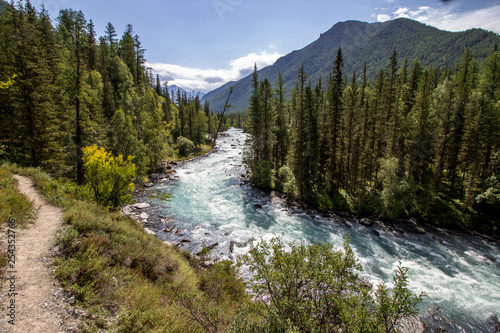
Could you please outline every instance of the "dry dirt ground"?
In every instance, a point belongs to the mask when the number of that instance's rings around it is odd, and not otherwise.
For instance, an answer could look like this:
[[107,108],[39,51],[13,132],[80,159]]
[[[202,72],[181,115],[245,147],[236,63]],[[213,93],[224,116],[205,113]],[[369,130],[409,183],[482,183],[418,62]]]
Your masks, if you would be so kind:
[[[30,179],[26,177],[15,175],[20,192],[33,201],[36,209],[36,221],[26,229],[15,229],[15,273],[11,274],[7,271],[0,297],[3,307],[0,314],[0,332],[42,332],[46,333],[59,332],[78,332],[78,322],[74,316],[74,312],[58,282],[53,276],[54,269],[51,262],[56,255],[54,246],[57,231],[62,227],[63,214],[60,208],[49,205],[36,191]],[[7,322],[13,318],[7,315],[12,314],[12,310],[6,309],[13,299],[15,303],[15,326]],[[9,291],[13,287],[17,295],[9,297]],[[15,280],[7,280],[14,275]]]

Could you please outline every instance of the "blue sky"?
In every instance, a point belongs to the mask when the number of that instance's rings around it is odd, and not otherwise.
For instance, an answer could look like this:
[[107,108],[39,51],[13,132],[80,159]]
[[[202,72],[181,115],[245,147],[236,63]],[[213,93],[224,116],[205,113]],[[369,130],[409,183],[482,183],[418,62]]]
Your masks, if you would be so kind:
[[60,9],[69,8],[83,11],[87,19],[92,19],[99,35],[103,35],[106,24],[111,21],[120,37],[128,23],[132,24],[135,32],[140,36],[143,47],[147,49],[146,56],[149,65],[162,79],[185,88],[207,92],[231,80],[236,80],[251,72],[255,63],[261,68],[271,64],[281,56],[308,45],[339,21],[354,20],[370,22],[384,21],[400,17],[408,17],[445,30],[460,31],[475,27],[479,27],[500,33],[500,0],[352,0],[348,1],[326,0],[174,0],[31,0],[38,8],[44,3],[54,21]]

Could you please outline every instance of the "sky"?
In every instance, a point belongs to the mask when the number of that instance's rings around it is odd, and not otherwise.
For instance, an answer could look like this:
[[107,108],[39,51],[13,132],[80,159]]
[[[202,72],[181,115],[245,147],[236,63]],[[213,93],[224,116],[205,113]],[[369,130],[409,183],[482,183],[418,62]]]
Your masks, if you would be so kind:
[[441,29],[451,31],[461,31],[473,28],[482,28],[500,34],[500,0],[294,0],[95,0],[30,0],[39,9],[43,3],[55,23],[59,10],[67,8],[82,10],[87,20],[92,19],[100,36],[104,34],[105,26],[111,21],[120,38],[127,24],[131,23],[146,52],[147,65],[160,75],[161,81],[167,81],[169,85],[177,85],[187,90],[208,92],[228,82],[237,80],[251,73],[255,64],[260,68],[273,64],[278,58],[308,45],[338,22],[350,20],[369,22],[381,22],[401,17],[410,18]]

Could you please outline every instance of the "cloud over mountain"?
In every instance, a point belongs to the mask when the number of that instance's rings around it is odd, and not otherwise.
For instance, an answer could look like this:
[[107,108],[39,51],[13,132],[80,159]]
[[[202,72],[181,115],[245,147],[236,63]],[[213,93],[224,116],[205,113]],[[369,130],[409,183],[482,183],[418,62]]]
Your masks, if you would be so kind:
[[429,6],[420,6],[417,8],[406,7],[402,6],[389,8],[379,8],[380,13],[375,13],[371,16],[376,18],[379,23],[398,18],[409,18],[438,28],[443,30],[452,31],[462,31],[473,28],[481,28],[500,33],[500,5],[494,5],[486,8],[467,10],[462,10],[458,5],[452,4],[442,5],[437,8],[433,8]]
[[188,89],[207,92],[217,88],[226,82],[238,80],[252,72],[255,64],[259,69],[272,64],[283,55],[276,52],[263,51],[260,53],[251,53],[247,55],[230,61],[229,65],[229,69],[205,69],[185,67],[178,65],[162,63],[148,63],[148,66],[152,68],[154,73],[159,73],[161,82],[168,81],[168,85],[176,85]]

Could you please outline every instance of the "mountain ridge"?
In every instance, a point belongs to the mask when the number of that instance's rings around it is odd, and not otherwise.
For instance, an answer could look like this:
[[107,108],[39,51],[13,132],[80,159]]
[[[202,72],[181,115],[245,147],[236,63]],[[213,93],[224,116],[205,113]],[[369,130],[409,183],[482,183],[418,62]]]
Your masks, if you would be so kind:
[[[438,29],[420,22],[404,18],[390,21],[372,23],[350,20],[336,23],[333,27],[321,34],[318,39],[299,50],[295,50],[277,60],[274,64],[258,70],[260,80],[267,79],[274,84],[279,71],[285,79],[285,88],[289,93],[295,85],[297,72],[303,63],[309,80],[315,85],[321,77],[326,80],[332,67],[338,47],[342,49],[344,64],[343,73],[351,77],[355,70],[359,79],[365,62],[367,63],[367,75],[369,80],[374,80],[379,70],[386,67],[394,49],[398,51],[398,62],[400,66],[406,56],[410,64],[414,59],[418,59],[424,67],[432,63],[434,67],[442,69],[446,67],[454,68],[456,63],[467,47],[470,47],[476,59],[480,61],[486,58],[490,54],[494,44],[500,44],[500,36],[492,32],[480,29],[471,29],[461,32],[451,32]],[[206,94],[202,101],[209,100],[212,109],[218,110],[222,108],[229,92],[229,86],[235,86],[230,102],[233,107],[230,112],[239,112],[246,111],[251,87],[251,74],[235,82],[230,82]]]

